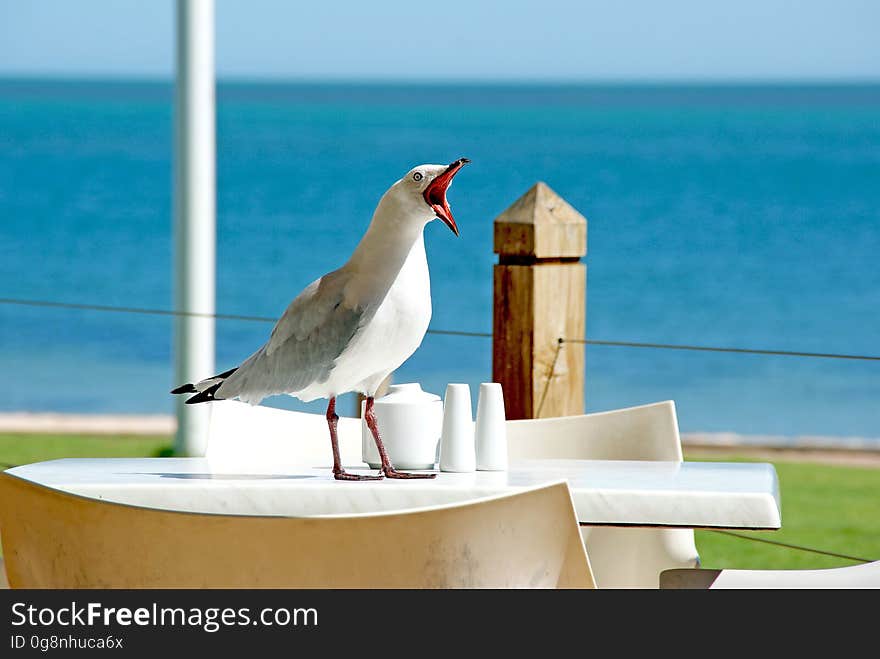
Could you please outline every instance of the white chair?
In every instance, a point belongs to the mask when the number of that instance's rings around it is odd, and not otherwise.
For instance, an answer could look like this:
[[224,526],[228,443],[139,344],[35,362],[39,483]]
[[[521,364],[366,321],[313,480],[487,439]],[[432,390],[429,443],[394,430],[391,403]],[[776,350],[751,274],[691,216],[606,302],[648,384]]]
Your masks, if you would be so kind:
[[[509,452],[510,459],[567,458],[571,459],[683,461],[674,401],[665,402],[593,414],[543,419],[507,421]],[[598,588],[658,588],[660,572],[674,568],[693,568],[700,564],[692,529],[629,528],[621,527],[583,527],[582,532]]]
[[[211,402],[206,456],[215,468],[239,470],[247,467],[249,463],[264,463],[267,455],[279,464],[332,467],[333,460],[328,427],[325,415],[290,411],[226,400]],[[361,457],[361,418],[339,417],[338,428],[340,455],[343,465],[364,467]]]
[[60,491],[0,472],[0,525],[8,581],[13,588],[259,588],[593,588],[595,584],[578,530],[577,519],[567,483],[561,482],[509,495],[456,504],[388,513],[314,517],[257,516],[182,512],[121,504]]
[[858,565],[836,568],[809,570],[748,570],[728,569],[720,570],[698,569],[675,569],[664,571],[660,578],[660,587],[666,589],[808,589],[831,588],[835,589],[870,588],[880,588],[880,561]]

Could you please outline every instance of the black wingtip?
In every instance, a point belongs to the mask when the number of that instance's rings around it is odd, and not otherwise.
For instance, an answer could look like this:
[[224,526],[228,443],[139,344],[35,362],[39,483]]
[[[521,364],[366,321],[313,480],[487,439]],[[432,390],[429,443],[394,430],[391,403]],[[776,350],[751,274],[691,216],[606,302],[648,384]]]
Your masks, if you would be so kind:
[[174,389],[169,393],[173,394],[198,393],[198,391],[195,386],[191,383],[187,383]]
[[220,400],[215,397],[215,393],[223,383],[220,382],[190,398],[185,401],[185,404],[196,404],[216,400]]

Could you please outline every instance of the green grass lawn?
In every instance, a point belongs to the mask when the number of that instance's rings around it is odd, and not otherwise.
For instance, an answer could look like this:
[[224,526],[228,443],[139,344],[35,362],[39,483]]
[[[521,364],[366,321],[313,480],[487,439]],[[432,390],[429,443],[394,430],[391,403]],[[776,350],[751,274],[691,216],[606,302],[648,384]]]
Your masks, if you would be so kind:
[[[774,462],[779,477],[782,502],[782,529],[778,531],[752,532],[736,532],[744,535],[809,547],[866,559],[880,560],[880,469],[800,463]],[[857,564],[853,561],[809,553],[723,535],[712,531],[696,531],[696,540],[704,568],[736,567],[747,569],[800,569],[832,567]],[[731,456],[722,460],[738,460]]]
[[[783,529],[775,532],[736,532],[745,535],[816,548],[857,557],[880,560],[880,469],[776,462],[782,497]],[[26,463],[65,457],[151,457],[171,454],[171,438],[166,436],[107,436],[16,434],[0,434],[0,468]],[[733,567],[759,569],[819,568],[855,564],[850,560],[823,556],[728,536],[710,531],[696,531],[697,545],[705,568]],[[722,460],[739,460],[734,455]]]
[[0,433],[0,468],[5,469],[11,466],[68,457],[154,457],[171,454],[172,440],[169,436],[144,436],[140,435],[122,436],[51,434],[32,434]]

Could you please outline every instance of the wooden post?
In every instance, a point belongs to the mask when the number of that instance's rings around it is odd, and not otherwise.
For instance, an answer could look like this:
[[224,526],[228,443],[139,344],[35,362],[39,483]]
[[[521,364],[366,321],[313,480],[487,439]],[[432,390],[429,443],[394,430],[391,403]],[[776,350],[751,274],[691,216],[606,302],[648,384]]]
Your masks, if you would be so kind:
[[586,266],[579,260],[587,253],[587,220],[545,184],[538,182],[494,221],[494,251],[499,254],[499,263],[494,267],[493,380],[502,384],[505,393],[506,413],[509,419],[540,418],[581,414],[584,410],[584,385],[585,347],[583,343],[558,342],[560,338],[581,339],[585,336]]

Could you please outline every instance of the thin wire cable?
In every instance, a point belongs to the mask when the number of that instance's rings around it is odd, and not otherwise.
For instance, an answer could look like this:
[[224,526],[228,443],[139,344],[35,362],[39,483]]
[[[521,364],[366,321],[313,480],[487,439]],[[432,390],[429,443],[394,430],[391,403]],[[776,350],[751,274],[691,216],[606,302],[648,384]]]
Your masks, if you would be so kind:
[[558,339],[556,349],[543,390],[539,405],[535,417],[540,419],[540,416],[552,378],[555,372],[555,368],[564,342],[562,339]]
[[[670,344],[624,341],[614,341],[591,339],[571,339],[559,338],[561,342],[580,343],[591,345],[699,351],[726,353],[765,355],[871,361],[880,361],[880,356],[848,354],[725,347],[702,346],[682,344]],[[271,317],[233,314],[210,314],[206,313],[137,307],[125,307],[105,305],[71,303],[13,298],[0,298],[0,304],[109,312],[170,316],[185,316],[256,322],[276,322],[277,318]],[[426,331],[431,334],[483,338],[491,338],[493,334],[484,332],[475,332],[432,328]]]
[[874,562],[874,559],[869,559],[818,549],[752,536],[745,535],[729,531],[717,529],[705,529],[712,532],[747,540],[769,544],[785,548],[797,550],[855,561],[857,562],[868,563]]
[[823,353],[761,349],[703,346],[680,344],[668,344],[598,340],[590,339],[560,339],[565,342],[607,346],[666,349],[746,354],[787,356],[796,357],[823,358],[854,360],[880,361],[880,356],[828,353]]
[[261,316],[251,316],[247,315],[207,313],[136,307],[125,307],[105,305],[68,303],[36,300],[30,300],[6,298],[0,298],[0,304],[82,310],[153,315],[199,317],[232,320],[266,322],[276,322],[277,318]]
[[[71,303],[7,298],[0,298],[0,304],[93,311],[142,314],[149,315],[200,317],[216,319],[273,323],[277,322],[278,318],[272,317],[235,314],[207,313],[136,307],[124,307],[105,305]],[[491,338],[492,334],[487,333],[440,329],[429,329],[428,333],[443,335]]]
[[432,334],[469,337],[491,338],[493,334],[487,333],[466,331],[435,329],[428,329],[427,332]]

